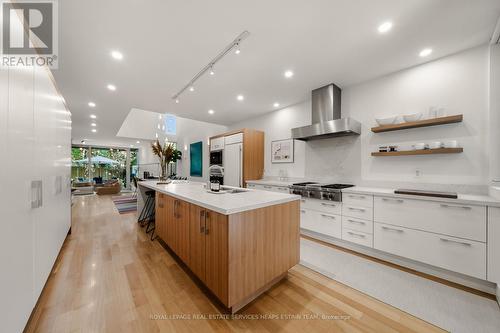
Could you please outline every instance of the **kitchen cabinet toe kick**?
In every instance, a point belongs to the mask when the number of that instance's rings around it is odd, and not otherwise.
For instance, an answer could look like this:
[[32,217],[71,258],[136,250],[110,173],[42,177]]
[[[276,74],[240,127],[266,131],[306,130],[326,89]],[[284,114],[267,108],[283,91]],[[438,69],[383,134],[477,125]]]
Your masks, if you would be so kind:
[[299,200],[228,215],[221,214],[162,193],[156,192],[156,230],[159,238],[189,270],[224,306],[231,313],[235,313],[287,276],[289,269],[298,264],[300,255]]

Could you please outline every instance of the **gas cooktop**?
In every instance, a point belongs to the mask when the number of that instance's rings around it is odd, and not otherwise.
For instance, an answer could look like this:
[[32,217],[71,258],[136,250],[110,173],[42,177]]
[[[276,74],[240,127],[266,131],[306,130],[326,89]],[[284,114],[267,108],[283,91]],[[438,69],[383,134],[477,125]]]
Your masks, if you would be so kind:
[[296,183],[290,186],[290,193],[301,195],[302,197],[306,197],[324,200],[335,201],[342,202],[342,195],[341,190],[347,188],[352,187],[355,185],[347,184],[322,184],[315,182],[304,182],[300,183]]

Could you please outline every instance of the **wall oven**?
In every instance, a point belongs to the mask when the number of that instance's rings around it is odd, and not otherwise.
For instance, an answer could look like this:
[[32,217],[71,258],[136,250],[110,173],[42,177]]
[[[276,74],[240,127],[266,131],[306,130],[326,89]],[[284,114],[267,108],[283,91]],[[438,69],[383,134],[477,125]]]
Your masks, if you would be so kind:
[[210,154],[210,165],[218,165],[222,166],[223,164],[223,150],[220,150],[216,151],[211,151]]

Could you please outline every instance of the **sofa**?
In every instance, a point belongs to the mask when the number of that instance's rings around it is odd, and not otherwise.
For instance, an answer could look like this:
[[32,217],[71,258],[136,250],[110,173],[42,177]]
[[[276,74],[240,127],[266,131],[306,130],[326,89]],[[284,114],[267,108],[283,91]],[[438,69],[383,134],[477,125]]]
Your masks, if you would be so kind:
[[103,184],[104,185],[95,188],[96,193],[99,195],[103,195],[116,194],[120,193],[121,189],[121,185],[119,181],[118,180],[114,180]]

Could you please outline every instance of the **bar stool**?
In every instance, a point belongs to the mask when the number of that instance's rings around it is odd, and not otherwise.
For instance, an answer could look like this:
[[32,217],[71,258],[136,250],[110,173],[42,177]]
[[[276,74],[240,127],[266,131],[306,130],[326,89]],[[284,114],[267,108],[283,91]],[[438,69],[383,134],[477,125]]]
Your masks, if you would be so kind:
[[138,219],[138,223],[143,227],[145,222],[151,220],[152,217],[154,220],[155,206],[155,191],[146,191],[145,193],[147,198],[144,206],[140,214]]

